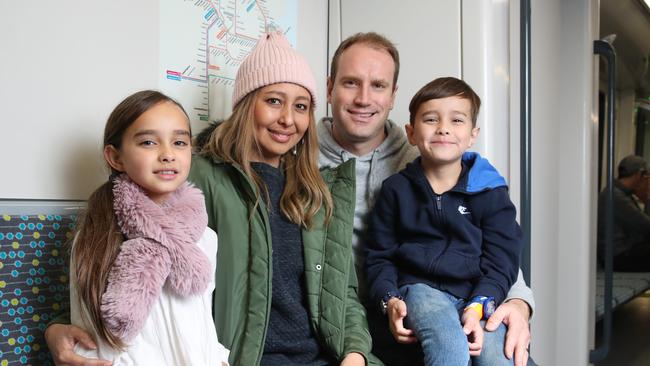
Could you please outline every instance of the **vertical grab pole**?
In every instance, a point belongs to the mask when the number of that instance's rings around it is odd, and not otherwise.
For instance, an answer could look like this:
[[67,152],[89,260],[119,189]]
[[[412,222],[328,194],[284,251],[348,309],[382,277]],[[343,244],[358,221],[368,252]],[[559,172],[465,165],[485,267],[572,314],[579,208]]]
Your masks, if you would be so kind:
[[531,190],[531,5],[530,0],[521,0],[520,5],[520,110],[520,154],[521,204],[520,221],[523,234],[523,248],[521,258],[521,267],[526,281],[530,286],[531,264],[531,199],[532,195]]
[[616,55],[614,48],[610,43],[602,40],[596,40],[594,43],[594,54],[603,56],[607,60],[608,80],[607,103],[607,109],[606,116],[607,124],[606,128],[607,132],[607,158],[606,171],[607,175],[606,180],[606,205],[609,209],[604,213],[605,217],[605,227],[600,229],[604,230],[605,244],[604,252],[605,260],[605,278],[604,301],[603,335],[601,345],[595,349],[590,351],[589,358],[590,364],[603,360],[607,355],[609,351],[611,341],[612,321],[612,296],[613,274],[613,188],[614,182],[613,178],[614,168],[614,148],[615,144],[614,135],[615,118],[614,115],[615,93],[615,77]]

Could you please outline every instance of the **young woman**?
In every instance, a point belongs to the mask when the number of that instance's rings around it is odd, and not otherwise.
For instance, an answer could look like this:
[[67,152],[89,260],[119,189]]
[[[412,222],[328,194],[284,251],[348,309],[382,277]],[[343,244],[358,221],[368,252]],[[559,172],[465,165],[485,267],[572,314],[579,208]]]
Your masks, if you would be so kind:
[[220,242],[214,312],[217,329],[225,345],[231,349],[231,364],[239,365],[364,365],[375,360],[370,355],[371,346],[364,311],[356,295],[356,278],[352,259],[351,242],[354,207],[354,169],[353,161],[334,170],[319,172],[317,164],[318,146],[314,114],[315,98],[315,81],[304,58],[293,50],[281,33],[272,33],[264,36],[240,67],[235,82],[232,115],[216,128],[200,156],[194,160],[190,178],[205,194],[210,226],[218,233]]

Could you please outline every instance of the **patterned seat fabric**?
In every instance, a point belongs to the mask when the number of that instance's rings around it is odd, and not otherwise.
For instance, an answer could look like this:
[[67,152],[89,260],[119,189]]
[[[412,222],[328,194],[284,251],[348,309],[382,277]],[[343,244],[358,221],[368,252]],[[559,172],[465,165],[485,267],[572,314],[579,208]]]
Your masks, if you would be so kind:
[[0,366],[15,365],[53,365],[43,337],[43,331],[50,320],[57,315],[61,308],[69,308],[68,269],[66,264],[67,244],[72,237],[76,215],[4,215],[0,214]]

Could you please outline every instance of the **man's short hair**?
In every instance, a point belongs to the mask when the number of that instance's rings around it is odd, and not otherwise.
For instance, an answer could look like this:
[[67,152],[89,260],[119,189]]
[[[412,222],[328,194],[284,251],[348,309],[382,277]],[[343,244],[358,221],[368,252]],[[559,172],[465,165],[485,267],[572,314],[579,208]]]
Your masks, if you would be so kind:
[[645,160],[643,157],[636,155],[628,155],[622,159],[618,166],[618,174],[619,178],[623,178],[628,177],[640,172],[645,175],[647,174],[647,165]]
[[335,80],[338,68],[338,62],[342,53],[347,49],[356,44],[363,44],[378,50],[385,50],[390,55],[394,62],[395,66],[393,81],[393,90],[396,86],[400,67],[399,52],[393,43],[384,36],[374,32],[369,32],[365,33],[357,33],[342,41],[336,50],[332,59],[330,74],[330,78],[332,82]]
[[409,105],[410,119],[410,123],[413,124],[419,108],[422,104],[430,100],[455,96],[466,99],[470,102],[470,110],[472,122],[472,127],[476,127],[477,119],[481,103],[481,101],[479,97],[468,84],[461,80],[454,77],[440,77],[428,83],[419,90],[413,97]]

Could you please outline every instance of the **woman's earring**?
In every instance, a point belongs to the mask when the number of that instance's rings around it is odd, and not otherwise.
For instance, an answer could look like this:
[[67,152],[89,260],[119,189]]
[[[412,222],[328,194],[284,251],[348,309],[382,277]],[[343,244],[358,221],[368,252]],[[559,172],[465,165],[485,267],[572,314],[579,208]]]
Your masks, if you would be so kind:
[[[293,146],[292,154],[295,155],[297,155],[297,148],[298,144],[297,144]],[[303,145],[304,145],[304,139],[303,137],[300,141],[300,144]]]

